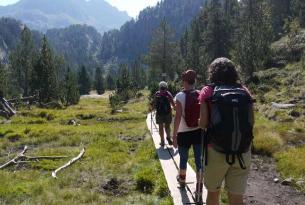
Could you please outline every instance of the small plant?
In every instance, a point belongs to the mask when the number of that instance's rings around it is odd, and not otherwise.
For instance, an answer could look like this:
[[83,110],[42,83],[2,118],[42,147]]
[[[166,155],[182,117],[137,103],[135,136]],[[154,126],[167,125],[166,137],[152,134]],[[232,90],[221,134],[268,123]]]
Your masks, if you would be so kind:
[[144,193],[150,194],[153,192],[155,184],[154,185],[155,179],[155,178],[154,174],[152,170],[147,168],[143,168],[145,169],[141,169],[135,176],[136,186],[137,190],[141,191]]

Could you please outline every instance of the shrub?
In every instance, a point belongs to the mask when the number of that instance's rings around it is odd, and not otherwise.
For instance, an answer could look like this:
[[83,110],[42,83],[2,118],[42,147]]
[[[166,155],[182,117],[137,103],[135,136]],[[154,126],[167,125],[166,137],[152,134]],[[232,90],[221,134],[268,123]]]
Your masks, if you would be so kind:
[[145,193],[150,194],[152,193],[155,185],[154,182],[155,182],[155,178],[154,174],[152,170],[148,168],[143,168],[137,173],[136,173],[135,177],[136,185],[136,189]]
[[264,130],[265,129],[259,129],[261,130],[257,130],[257,134],[255,134],[254,143],[253,141],[254,144],[253,148],[255,149],[253,151],[258,154],[264,154],[262,155],[272,156],[276,151],[280,151],[279,150],[283,144],[283,142],[279,135],[277,133]]

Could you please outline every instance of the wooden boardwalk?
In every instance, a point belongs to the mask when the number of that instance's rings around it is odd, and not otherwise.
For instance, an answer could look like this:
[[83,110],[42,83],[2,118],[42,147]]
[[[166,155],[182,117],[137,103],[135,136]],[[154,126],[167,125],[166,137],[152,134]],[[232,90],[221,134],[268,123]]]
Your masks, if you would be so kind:
[[[155,123],[153,115],[150,113],[147,118],[147,126],[150,131],[157,151],[162,168],[172,197],[175,205],[182,205],[187,204],[194,203],[194,193],[196,189],[196,174],[192,167],[188,164],[187,171],[187,175],[186,182],[187,180],[187,185],[186,189],[182,189],[178,188],[178,184],[176,178],[178,172],[179,160],[179,156],[178,151],[173,148],[169,146],[164,147],[160,147],[160,136],[158,131],[158,127]],[[203,193],[203,199],[205,200],[207,192],[204,188]]]

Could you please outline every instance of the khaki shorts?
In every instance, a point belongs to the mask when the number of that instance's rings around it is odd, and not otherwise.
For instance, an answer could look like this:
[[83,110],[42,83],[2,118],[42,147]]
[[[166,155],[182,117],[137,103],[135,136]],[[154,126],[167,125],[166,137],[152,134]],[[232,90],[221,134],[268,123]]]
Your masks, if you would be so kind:
[[238,159],[232,166],[227,163],[225,154],[216,151],[210,147],[208,149],[208,164],[205,168],[204,177],[204,183],[207,190],[211,192],[215,192],[220,190],[223,182],[225,182],[225,187],[228,192],[234,194],[242,195],[245,193],[247,184],[248,175],[250,170],[251,162],[251,151],[248,152],[242,155],[247,169],[241,169],[240,164],[239,166]]

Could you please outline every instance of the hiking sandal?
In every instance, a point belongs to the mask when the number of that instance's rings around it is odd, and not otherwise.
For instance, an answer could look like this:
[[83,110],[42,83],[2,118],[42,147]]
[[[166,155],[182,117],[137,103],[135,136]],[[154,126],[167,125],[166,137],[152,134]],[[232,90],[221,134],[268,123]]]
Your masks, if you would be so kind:
[[165,138],[167,139],[169,145],[173,145],[173,142],[170,137]]

